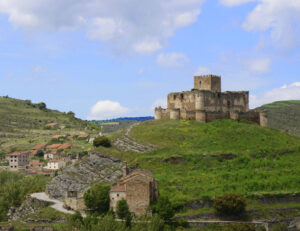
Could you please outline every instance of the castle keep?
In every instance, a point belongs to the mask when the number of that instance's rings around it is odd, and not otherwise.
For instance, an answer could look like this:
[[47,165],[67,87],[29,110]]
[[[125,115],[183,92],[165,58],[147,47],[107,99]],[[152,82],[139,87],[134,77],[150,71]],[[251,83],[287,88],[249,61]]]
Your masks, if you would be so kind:
[[257,123],[263,126],[267,126],[267,116],[265,112],[258,112],[253,110],[249,110],[249,91],[237,91],[233,92],[231,91],[221,92],[221,77],[213,75],[208,75],[204,76],[194,76],[194,87],[191,91],[187,91],[178,93],[170,93],[167,98],[168,104],[168,108],[164,109],[160,107],[155,109],[155,119],[163,119],[167,118],[175,120],[183,119],[186,120],[195,120],[201,122],[209,122],[218,119],[224,119],[228,118],[235,119],[243,118]]

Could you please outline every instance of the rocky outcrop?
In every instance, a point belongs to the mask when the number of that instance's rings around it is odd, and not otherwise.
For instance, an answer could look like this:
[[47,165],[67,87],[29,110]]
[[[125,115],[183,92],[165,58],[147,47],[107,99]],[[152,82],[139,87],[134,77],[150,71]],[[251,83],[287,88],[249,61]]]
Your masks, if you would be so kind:
[[122,167],[123,165],[121,161],[110,157],[105,156],[99,153],[90,153],[90,155],[78,165],[74,165],[66,168],[61,175],[57,176],[49,183],[48,182],[46,193],[52,198],[60,200],[64,200],[67,191],[72,191],[83,192],[87,190],[91,185],[91,184],[96,182],[101,183],[114,183],[122,174]]
[[116,146],[119,151],[124,152],[131,151],[139,153],[144,153],[152,151],[155,149],[155,146],[150,144],[147,145],[138,143],[135,139],[130,136],[129,134],[133,127],[138,125],[140,123],[134,123],[127,128],[125,134],[122,136],[118,138],[113,142],[114,146]]
[[39,200],[35,198],[33,198],[29,195],[19,208],[11,207],[7,215],[9,220],[10,220],[14,221],[26,216],[37,211],[39,209],[51,205],[51,203],[49,202]]

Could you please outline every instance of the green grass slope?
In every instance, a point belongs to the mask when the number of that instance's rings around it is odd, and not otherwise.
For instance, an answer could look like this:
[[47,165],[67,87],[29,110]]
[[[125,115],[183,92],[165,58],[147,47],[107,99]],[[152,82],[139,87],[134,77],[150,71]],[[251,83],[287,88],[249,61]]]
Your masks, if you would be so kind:
[[260,110],[266,110],[268,113],[268,125],[269,127],[279,129],[289,133],[294,134],[298,136],[300,136],[300,100],[292,100],[290,101],[280,101],[269,104],[264,105],[261,107],[257,109]]
[[[34,104],[27,100],[21,100],[4,97],[0,97],[0,151],[4,151],[7,152],[15,150],[23,150],[30,149],[33,145],[41,143],[47,143],[51,138],[51,136],[59,134],[77,134],[85,131],[85,129],[88,125],[86,122],[65,113],[54,110],[47,109],[39,109],[38,104]],[[55,129],[47,129],[45,125],[54,122],[59,124],[59,128]]]
[[203,124],[192,121],[182,121],[160,120],[158,121],[150,121],[142,123],[131,131],[130,135],[135,138],[141,143],[150,143],[158,146],[155,151],[143,154],[130,152],[122,153],[113,148],[109,149],[100,148],[102,152],[121,158],[132,164],[139,163],[139,167],[153,170],[155,178],[159,181],[160,194],[169,196],[171,200],[177,203],[200,200],[206,198],[212,198],[217,195],[232,192],[240,193],[249,196],[254,196],[266,194],[280,194],[300,192],[300,138],[285,133],[280,131],[261,127],[255,124],[243,121],[224,120]]

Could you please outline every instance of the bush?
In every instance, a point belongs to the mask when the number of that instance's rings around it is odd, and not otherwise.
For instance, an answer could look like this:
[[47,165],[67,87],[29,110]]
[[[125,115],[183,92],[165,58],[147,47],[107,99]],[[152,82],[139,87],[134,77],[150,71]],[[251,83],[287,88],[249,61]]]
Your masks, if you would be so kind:
[[159,198],[156,203],[153,207],[153,212],[158,214],[162,219],[166,220],[170,220],[175,214],[175,212],[171,203],[168,198],[169,197],[159,197]]
[[92,210],[100,213],[101,214],[107,213],[109,209],[110,200],[109,196],[110,186],[107,186],[99,184],[88,190],[87,191],[84,195],[84,201],[86,206]]
[[100,136],[96,138],[95,138],[93,142],[93,145],[96,147],[102,146],[105,147],[111,147],[111,143],[109,139],[105,136]]
[[66,114],[72,117],[75,117],[75,113],[71,111],[70,111]]
[[40,150],[37,150],[36,156],[41,157],[45,156],[44,155],[44,154],[43,150],[39,149]]
[[229,216],[234,215],[234,216],[243,214],[245,212],[246,208],[246,199],[244,196],[236,194],[226,194],[222,196],[220,196],[215,198],[213,202],[213,207],[216,213],[217,214],[221,216]]
[[128,215],[129,214],[130,214],[129,208],[126,200],[124,199],[120,200],[117,203],[116,212],[117,216],[121,219],[125,219]]

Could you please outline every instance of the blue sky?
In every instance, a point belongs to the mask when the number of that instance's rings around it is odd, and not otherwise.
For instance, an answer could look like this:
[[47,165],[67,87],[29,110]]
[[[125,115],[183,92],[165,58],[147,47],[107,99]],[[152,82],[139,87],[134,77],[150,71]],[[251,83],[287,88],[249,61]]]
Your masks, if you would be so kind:
[[138,116],[153,115],[153,107],[166,104],[166,97],[169,92],[188,90],[193,86],[193,75],[212,74],[222,75],[222,90],[250,90],[250,106],[253,107],[279,100],[300,99],[300,0],[154,0],[150,1],[132,0],[67,0],[0,0],[0,94],[22,99],[30,99],[34,102],[44,101],[49,108],[65,111],[74,111],[77,116],[83,119],[102,119],[123,116]]

